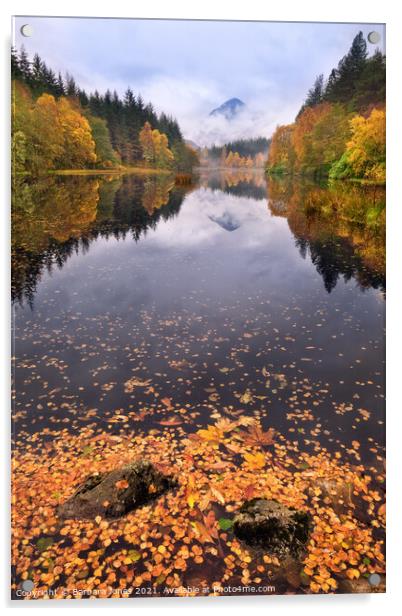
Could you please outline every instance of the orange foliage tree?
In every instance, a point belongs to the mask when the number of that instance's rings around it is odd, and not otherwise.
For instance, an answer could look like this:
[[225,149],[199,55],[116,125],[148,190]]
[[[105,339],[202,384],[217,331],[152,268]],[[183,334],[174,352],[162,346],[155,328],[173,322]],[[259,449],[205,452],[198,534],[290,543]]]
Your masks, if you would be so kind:
[[269,150],[268,161],[268,168],[271,172],[282,173],[287,173],[293,170],[295,159],[295,153],[293,143],[294,124],[288,125],[281,125],[277,127],[272,137],[271,145]]

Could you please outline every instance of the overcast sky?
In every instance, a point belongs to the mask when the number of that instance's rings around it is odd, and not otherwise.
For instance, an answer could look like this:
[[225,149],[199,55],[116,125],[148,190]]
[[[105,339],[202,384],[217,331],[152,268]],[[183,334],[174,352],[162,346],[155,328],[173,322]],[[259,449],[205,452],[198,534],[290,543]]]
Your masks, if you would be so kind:
[[[196,21],[16,17],[14,43],[18,48],[23,44],[31,57],[36,51],[53,70],[72,73],[81,88],[103,92],[108,88],[123,94],[127,86],[153,103],[158,112],[165,111],[178,119],[185,137],[203,145],[245,136],[270,136],[277,124],[292,122],[317,74],[322,73],[326,76],[348,50],[355,34],[361,29],[365,35],[374,30],[381,34],[380,48],[384,49],[385,27],[379,25]],[[231,97],[240,98],[246,105],[246,111],[235,121],[207,117],[210,111]],[[30,39],[21,35],[20,27],[28,23],[34,29]],[[375,49],[368,43],[369,52]]]

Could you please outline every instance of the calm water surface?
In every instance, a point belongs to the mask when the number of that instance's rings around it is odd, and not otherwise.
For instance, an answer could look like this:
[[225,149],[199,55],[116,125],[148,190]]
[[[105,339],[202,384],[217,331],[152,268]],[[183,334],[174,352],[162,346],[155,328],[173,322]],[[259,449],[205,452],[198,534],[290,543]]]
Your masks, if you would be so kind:
[[[71,177],[43,179],[34,186],[21,182],[16,188],[14,210],[13,274],[15,349],[15,385],[14,430],[17,441],[34,431],[46,438],[47,429],[68,428],[75,432],[87,421],[117,431],[122,427],[108,421],[118,412],[131,412],[130,423],[151,428],[161,417],[159,398],[170,397],[174,406],[190,410],[185,430],[193,431],[211,422],[216,411],[256,413],[265,427],[273,427],[311,447],[311,430],[319,424],[319,445],[331,449],[356,438],[361,442],[362,459],[373,464],[372,445],[384,446],[384,287],[383,238],[377,225],[352,224],[340,216],[329,216],[325,205],[335,198],[359,212],[368,203],[377,213],[384,195],[377,189],[328,189],[312,185],[271,180],[268,185],[262,175],[252,174],[202,175],[198,183],[188,188],[177,187],[167,176],[145,178],[126,176],[122,178]],[[130,390],[124,384],[134,377],[147,384]]]

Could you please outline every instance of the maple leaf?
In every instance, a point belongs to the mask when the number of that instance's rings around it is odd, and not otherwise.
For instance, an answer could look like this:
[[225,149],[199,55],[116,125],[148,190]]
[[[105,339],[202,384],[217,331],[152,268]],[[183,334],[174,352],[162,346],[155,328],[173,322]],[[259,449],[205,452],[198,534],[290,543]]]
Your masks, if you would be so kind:
[[241,416],[238,420],[238,425],[246,426],[253,425],[254,425],[256,421],[254,417],[246,416]]
[[269,429],[268,431],[264,431],[260,425],[254,422],[254,425],[250,426],[247,431],[239,431],[236,436],[241,439],[244,443],[253,446],[257,446],[272,445],[274,441],[274,429]]
[[208,426],[208,429],[201,429],[197,431],[198,436],[203,440],[211,442],[220,442],[224,438],[224,434],[223,430],[218,428],[215,426]]
[[259,452],[255,454],[247,453],[244,454],[244,458],[250,468],[256,470],[260,469],[264,467],[266,463],[265,455]]
[[233,421],[231,421],[227,418],[223,417],[225,418],[220,418],[217,422],[216,420],[215,426],[217,430],[221,430],[223,432],[229,432],[233,430],[237,427],[237,423]]

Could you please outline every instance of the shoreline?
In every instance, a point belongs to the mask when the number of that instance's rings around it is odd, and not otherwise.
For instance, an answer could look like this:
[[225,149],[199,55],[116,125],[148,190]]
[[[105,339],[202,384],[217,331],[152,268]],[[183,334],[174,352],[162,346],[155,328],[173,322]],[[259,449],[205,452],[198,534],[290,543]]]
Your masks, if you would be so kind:
[[175,175],[175,171],[164,169],[160,169],[137,167],[125,167],[127,168],[95,169],[77,169],[55,170],[50,170],[46,173],[49,175],[121,175],[130,173],[135,174],[141,174],[146,175],[150,174],[155,175]]

